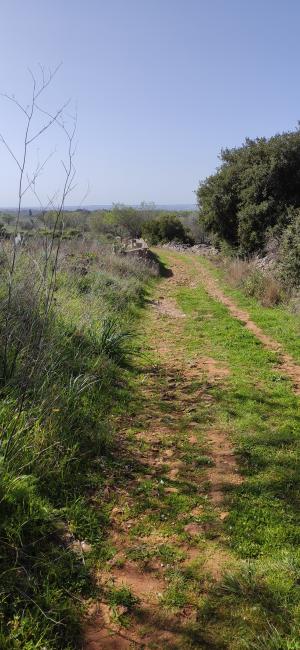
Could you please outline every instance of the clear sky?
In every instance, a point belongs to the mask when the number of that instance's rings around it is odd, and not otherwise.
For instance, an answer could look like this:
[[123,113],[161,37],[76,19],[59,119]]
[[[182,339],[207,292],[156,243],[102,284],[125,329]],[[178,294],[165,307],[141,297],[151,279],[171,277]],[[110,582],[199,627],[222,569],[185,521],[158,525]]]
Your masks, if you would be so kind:
[[[77,106],[78,117],[76,166],[78,184],[69,203],[75,204],[80,201],[89,183],[90,189],[86,204],[105,204],[113,202],[137,203],[143,200],[159,203],[193,203],[197,183],[215,170],[221,148],[241,144],[245,137],[268,136],[274,133],[295,128],[300,117],[300,1],[294,0],[1,0],[0,92],[13,92],[23,101],[30,95],[30,82],[27,67],[35,69],[38,63],[53,67],[62,60],[63,66],[45,97],[45,105],[54,108],[70,97]],[[1,190],[0,206],[16,205],[16,172],[4,148],[0,147]],[[0,129],[16,151],[20,148],[20,120],[12,106],[0,99]],[[52,160],[41,180],[41,191],[50,193],[59,181],[59,169]],[[55,131],[34,145],[33,158],[42,157],[41,149],[53,146],[61,147],[60,135]],[[34,204],[29,195],[25,204]]]

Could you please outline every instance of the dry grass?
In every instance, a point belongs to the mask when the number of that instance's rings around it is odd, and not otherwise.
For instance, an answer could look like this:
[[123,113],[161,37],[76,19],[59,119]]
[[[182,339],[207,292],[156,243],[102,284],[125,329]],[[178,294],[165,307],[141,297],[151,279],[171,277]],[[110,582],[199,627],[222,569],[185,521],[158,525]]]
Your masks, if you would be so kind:
[[283,289],[279,281],[270,274],[265,275],[265,284],[263,292],[261,298],[261,302],[263,306],[267,307],[271,307],[277,305],[281,303],[283,298]]
[[232,260],[228,260],[227,265],[226,263],[226,268],[228,279],[232,285],[238,287],[242,287],[245,281],[253,270],[253,264],[249,262],[243,260],[237,259]]
[[281,303],[284,297],[284,290],[280,282],[272,271],[258,268],[254,260],[248,261],[237,259],[226,262],[226,272],[227,278],[231,285],[235,287],[242,288],[247,295],[257,298],[263,306],[268,307],[276,306]]

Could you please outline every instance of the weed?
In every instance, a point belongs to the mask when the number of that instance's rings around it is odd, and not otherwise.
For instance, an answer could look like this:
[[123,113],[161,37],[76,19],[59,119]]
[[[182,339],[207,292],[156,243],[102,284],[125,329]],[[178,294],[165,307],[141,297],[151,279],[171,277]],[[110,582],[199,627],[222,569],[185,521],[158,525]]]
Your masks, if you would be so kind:
[[127,608],[130,612],[138,602],[138,599],[127,586],[123,586],[119,588],[111,587],[111,588],[106,596],[108,603],[112,606],[122,606]]
[[214,462],[212,458],[208,456],[204,455],[200,455],[202,456],[197,456],[195,459],[196,464],[201,467],[202,466],[213,466],[214,464]]

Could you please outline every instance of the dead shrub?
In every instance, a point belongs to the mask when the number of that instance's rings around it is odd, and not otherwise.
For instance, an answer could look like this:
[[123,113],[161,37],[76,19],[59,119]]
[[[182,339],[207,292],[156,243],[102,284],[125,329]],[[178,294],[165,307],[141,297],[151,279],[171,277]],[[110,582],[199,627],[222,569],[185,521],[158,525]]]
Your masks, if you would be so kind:
[[227,277],[230,283],[231,284],[236,287],[243,287],[246,281],[249,276],[253,271],[253,264],[247,261],[236,258],[236,259],[227,261],[226,269]]
[[283,298],[283,290],[281,284],[273,277],[269,275],[265,275],[265,284],[261,298],[261,302],[263,306],[268,307],[272,307],[277,305],[281,303]]
[[276,306],[281,303],[284,297],[284,291],[281,283],[271,271],[266,271],[258,267],[254,259],[250,261],[236,259],[229,261],[226,265],[226,270],[227,278],[231,285],[242,289],[246,295],[257,298],[263,306],[268,307]]

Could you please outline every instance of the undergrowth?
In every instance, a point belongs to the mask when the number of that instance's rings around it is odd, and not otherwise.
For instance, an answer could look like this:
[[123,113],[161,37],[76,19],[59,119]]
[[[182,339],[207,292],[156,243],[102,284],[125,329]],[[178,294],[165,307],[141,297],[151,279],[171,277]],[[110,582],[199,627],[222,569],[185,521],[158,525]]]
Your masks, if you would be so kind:
[[[104,538],[108,514],[100,499],[105,483],[101,471],[102,458],[113,453],[113,424],[111,415],[120,397],[124,409],[126,404],[126,382],[125,369],[134,346],[134,321],[145,297],[146,284],[158,273],[154,266],[130,258],[112,255],[93,244],[89,246],[72,242],[63,244],[58,265],[53,304],[43,321],[43,346],[38,328],[40,303],[34,301],[38,280],[34,267],[27,261],[39,253],[37,245],[34,250],[26,250],[19,256],[15,282],[15,308],[10,310],[10,377],[2,377],[0,412],[1,439],[0,444],[0,577],[0,648],[4,650],[69,649],[76,647],[80,638],[79,621],[84,601],[95,592],[90,569],[105,555]],[[0,327],[0,356],[4,357],[6,295],[2,268],[0,280],[0,296],[2,311]],[[77,552],[82,542],[93,547],[89,553]],[[32,320],[32,305],[36,305],[36,314]]]

